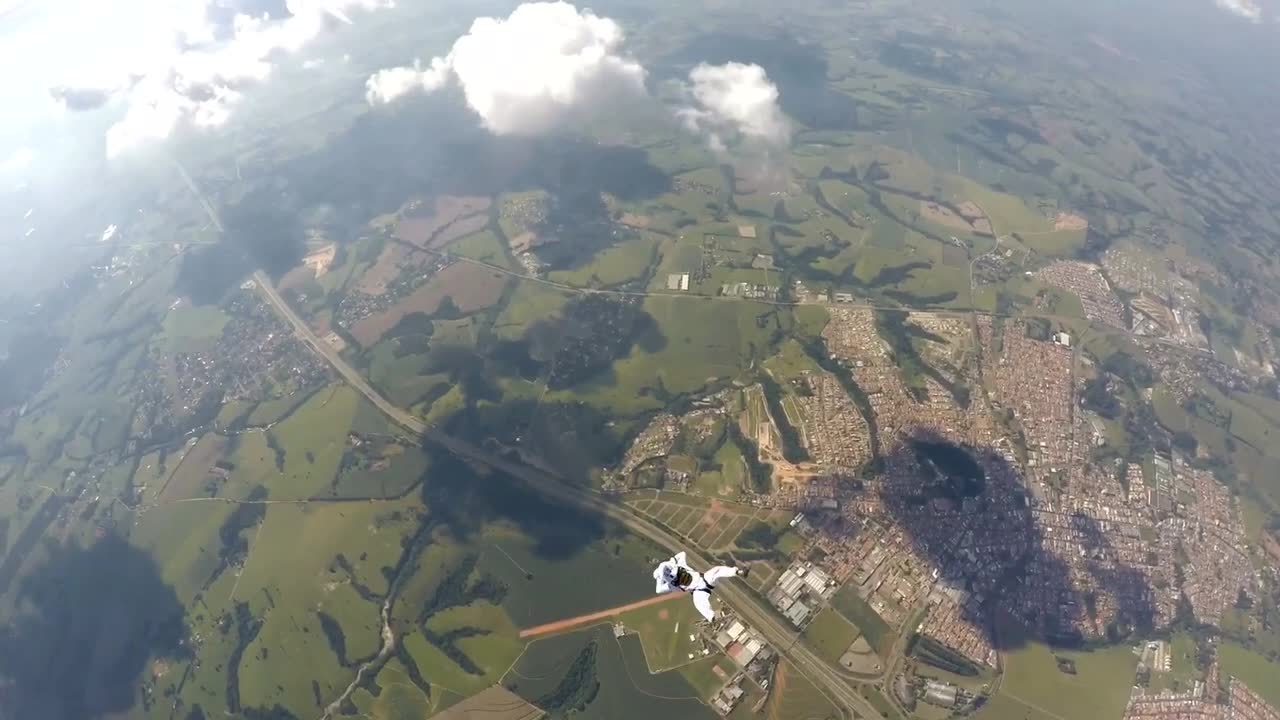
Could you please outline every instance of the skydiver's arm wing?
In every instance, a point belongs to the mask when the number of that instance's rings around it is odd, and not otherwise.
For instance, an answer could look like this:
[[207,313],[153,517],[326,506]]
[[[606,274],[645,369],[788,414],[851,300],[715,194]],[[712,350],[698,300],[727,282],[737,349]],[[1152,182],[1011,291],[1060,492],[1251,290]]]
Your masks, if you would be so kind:
[[679,567],[688,567],[686,557],[686,552],[682,551],[671,558],[676,562]]
[[709,622],[714,621],[715,613],[712,607],[709,592],[701,591],[696,591],[692,593],[694,605],[701,615]]

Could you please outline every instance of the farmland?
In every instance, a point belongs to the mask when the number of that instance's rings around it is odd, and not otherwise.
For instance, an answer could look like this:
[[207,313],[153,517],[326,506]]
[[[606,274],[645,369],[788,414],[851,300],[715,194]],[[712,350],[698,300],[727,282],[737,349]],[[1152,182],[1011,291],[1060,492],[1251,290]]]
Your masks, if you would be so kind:
[[407,316],[416,313],[434,315],[446,304],[450,315],[469,314],[492,305],[498,301],[506,282],[506,276],[465,262],[457,262],[440,271],[429,281],[385,310],[363,319],[351,328],[351,335],[365,347],[370,347]]

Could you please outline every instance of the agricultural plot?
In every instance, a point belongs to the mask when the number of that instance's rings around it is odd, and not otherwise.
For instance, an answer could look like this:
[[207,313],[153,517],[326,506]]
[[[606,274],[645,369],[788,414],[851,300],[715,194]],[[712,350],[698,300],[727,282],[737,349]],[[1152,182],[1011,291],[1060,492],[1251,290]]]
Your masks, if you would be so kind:
[[737,537],[761,512],[756,508],[726,501],[714,500],[707,504],[697,497],[663,492],[656,500],[628,499],[627,504],[647,516],[665,525],[700,548],[717,551],[732,547]]
[[505,274],[470,263],[458,261],[436,273],[428,282],[386,309],[362,319],[351,327],[351,335],[364,347],[371,347],[407,316],[418,313],[430,316],[442,311],[448,317],[470,314],[493,305],[500,299],[508,278]]

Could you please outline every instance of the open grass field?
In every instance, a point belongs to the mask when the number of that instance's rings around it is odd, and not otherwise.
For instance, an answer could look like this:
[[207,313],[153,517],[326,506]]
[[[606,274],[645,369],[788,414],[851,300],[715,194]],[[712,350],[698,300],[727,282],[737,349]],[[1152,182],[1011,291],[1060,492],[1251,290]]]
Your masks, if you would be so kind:
[[450,245],[448,249],[450,253],[480,261],[486,264],[511,270],[518,269],[517,264],[511,260],[508,249],[504,246],[498,236],[490,230],[482,230],[464,237]]
[[361,397],[353,390],[344,385],[332,387],[314,394],[290,416],[268,432],[283,456],[282,468],[279,476],[267,484],[270,497],[289,499],[307,498],[326,492],[337,472],[348,441],[347,436]]
[[402,341],[398,339],[387,339],[378,343],[368,350],[365,356],[368,362],[366,374],[370,383],[387,397],[401,405],[408,406],[428,395],[437,384],[448,383],[448,374],[427,372],[431,348],[425,353],[412,353],[401,351]]
[[[1027,640],[1021,648],[1003,653],[1005,672],[999,693],[1031,707],[1050,710],[1066,720],[1091,720],[1120,717],[1130,695],[1138,658],[1129,646],[1119,646],[1088,652],[1053,650],[1038,642]],[[1005,620],[1000,630],[1002,638],[1014,643],[1023,642],[1020,629]],[[1060,672],[1054,655],[1073,660],[1078,673],[1074,675]]]
[[650,672],[657,672],[687,664],[701,657],[700,644],[696,640],[698,631],[695,625],[701,618],[692,602],[687,599],[678,598],[670,602],[660,603],[628,612],[618,617],[618,621],[624,624],[629,632],[636,632],[639,636]]
[[664,340],[656,347],[645,348],[634,346],[629,355],[615,361],[611,378],[589,381],[577,387],[570,393],[551,393],[555,399],[583,401],[615,414],[627,415],[658,407],[659,402],[644,392],[660,386],[672,394],[692,393],[708,385],[734,376],[768,353],[775,331],[791,328],[791,316],[770,306],[747,301],[733,302],[652,296],[645,299],[643,309],[652,315]]
[[1268,661],[1264,656],[1249,650],[1234,642],[1223,642],[1218,645],[1219,668],[1222,675],[1237,678],[1262,697],[1272,706],[1280,708],[1280,683],[1276,681],[1280,674],[1280,665]]
[[803,637],[806,643],[822,658],[833,664],[837,664],[841,657],[859,635],[857,628],[831,607],[826,607],[818,613],[804,630]]
[[519,639],[518,631],[502,608],[486,602],[476,602],[466,606],[449,608],[428,617],[426,626],[429,631],[442,634],[461,628],[482,628],[487,633],[458,640],[457,647],[478,666],[479,674],[468,673],[447,658],[440,662],[432,662],[419,666],[430,671],[448,672],[453,669],[455,678],[452,682],[442,681],[444,685],[461,694],[468,695],[496,682],[508,669],[524,648],[524,642]]
[[679,672],[695,690],[700,698],[706,699],[716,694],[738,670],[732,660],[721,654],[712,654],[679,667]]
[[1202,674],[1196,668],[1196,646],[1194,638],[1189,633],[1175,633],[1170,642],[1171,663],[1169,672],[1163,672],[1156,668],[1152,670],[1150,687],[1156,691],[1168,689],[1175,692],[1184,691],[1192,686],[1196,680],[1202,679]]
[[305,392],[297,392],[267,400],[254,406],[245,419],[245,426],[250,427],[263,427],[278,422],[299,407],[313,393]]
[[209,306],[196,306],[184,303],[172,309],[166,314],[163,323],[163,342],[169,352],[194,352],[212,349],[230,318],[217,307]]
[[180,601],[188,603],[201,591],[206,581],[219,565],[222,546],[218,533],[220,527],[233,510],[233,505],[217,502],[175,503],[152,510],[141,517],[130,539],[133,544],[148,551],[156,558],[165,581],[174,587]]
[[[409,673],[399,661],[393,658],[379,672],[375,681],[380,692],[375,696],[363,688],[353,693],[352,700],[359,712],[371,720],[400,720],[404,718],[421,718],[429,715],[438,708],[433,704],[433,700],[438,701],[440,697],[430,698],[418,687],[414,684]],[[442,691],[437,696],[445,695]]]
[[660,237],[643,234],[638,237],[621,242],[593,255],[587,264],[570,270],[561,270],[548,273],[547,278],[551,281],[577,287],[607,288],[620,286],[643,278],[648,272],[651,265],[656,261]]
[[[538,549],[534,542],[515,528],[492,524],[472,544],[479,555],[477,571],[490,574],[510,588],[502,604],[517,627],[524,628],[622,605],[652,596],[653,589],[649,557],[659,552],[629,535],[606,537],[578,548],[566,557],[549,557]],[[566,593],[564,588],[581,586],[588,577],[592,588],[590,593]]]
[[216,462],[223,460],[230,443],[228,438],[212,433],[208,433],[200,437],[180,458],[167,463],[168,475],[155,490],[154,498],[157,503],[166,504],[184,499],[207,496],[205,485]]
[[520,339],[535,321],[552,318],[559,313],[571,297],[569,292],[533,282],[519,282],[516,286],[511,296],[495,321],[492,328],[497,336],[504,339]]
[[868,642],[882,658],[887,656],[896,638],[896,632],[857,594],[853,585],[846,585],[833,596],[831,605],[864,634]]
[[765,717],[769,720],[834,720],[840,717],[839,709],[805,677],[787,661],[782,660],[775,671],[769,698],[764,709]]
[[336,621],[344,637],[348,659],[370,654],[377,648],[379,628],[378,605],[360,598],[335,560],[339,552],[376,575],[379,565],[393,565],[400,552],[400,541],[414,529],[413,510],[421,505],[412,498],[392,504],[298,505],[271,505],[258,528],[249,530],[249,550],[242,569],[225,593],[207,592],[205,603],[213,606],[245,601],[262,624],[260,632],[246,651],[240,667],[240,691],[243,704],[269,707],[278,702],[297,714],[311,714],[314,703],[311,681],[320,683],[322,697],[333,698],[350,678],[350,671],[342,666],[322,629],[317,612],[323,612]]
[[587,645],[594,642],[596,646],[594,674],[600,688],[584,709],[573,713],[573,717],[585,720],[647,720],[651,718],[677,718],[692,720],[712,720],[716,715],[700,701],[700,693],[677,670],[649,675],[637,636],[615,639],[607,625],[562,635],[553,636],[530,643],[503,682],[510,690],[535,704],[559,685],[569,667]]

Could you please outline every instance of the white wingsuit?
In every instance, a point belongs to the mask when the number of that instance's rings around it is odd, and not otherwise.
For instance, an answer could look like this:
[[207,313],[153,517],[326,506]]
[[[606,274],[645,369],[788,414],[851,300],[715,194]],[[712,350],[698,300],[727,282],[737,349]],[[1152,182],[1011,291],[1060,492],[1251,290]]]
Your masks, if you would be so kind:
[[[713,621],[715,614],[710,601],[710,595],[717,581],[724,578],[737,576],[741,573],[737,567],[714,566],[705,573],[695,571],[687,565],[685,552],[681,552],[661,563],[653,573],[656,583],[655,593],[662,594],[678,590],[691,593],[695,607],[707,621]],[[684,569],[693,579],[686,585],[682,586],[677,583],[676,577],[679,569]]]

